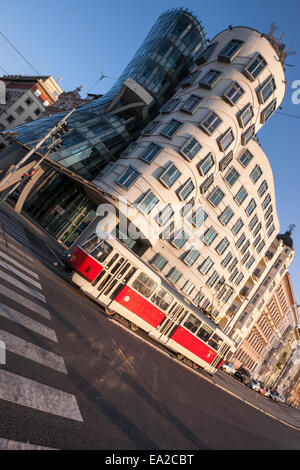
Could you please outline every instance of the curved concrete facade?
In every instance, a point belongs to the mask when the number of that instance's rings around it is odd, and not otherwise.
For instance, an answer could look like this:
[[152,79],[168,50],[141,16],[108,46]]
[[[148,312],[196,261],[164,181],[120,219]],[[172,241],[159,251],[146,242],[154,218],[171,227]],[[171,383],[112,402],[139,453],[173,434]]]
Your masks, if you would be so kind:
[[[148,236],[150,247],[142,258],[156,267],[192,300],[206,308],[210,307],[218,321],[236,303],[235,314],[240,310],[244,297],[240,297],[240,291],[246,287],[249,292],[262,281],[255,281],[252,274],[258,266],[268,262],[265,255],[279,232],[279,224],[276,209],[273,175],[268,159],[256,140],[256,134],[282,102],[285,91],[285,78],[282,64],[268,39],[255,30],[244,27],[235,27],[222,32],[211,41],[208,50],[197,59],[198,65],[188,79],[183,81],[169,102],[171,107],[165,106],[143,134],[109,170],[104,176],[93,180],[99,187],[112,196],[126,198],[128,208],[141,207],[149,194],[155,195],[152,209],[145,215],[139,210],[137,216],[128,216],[146,237],[149,220],[160,238]],[[172,224],[172,218],[162,227],[158,222],[159,213],[169,204],[175,204],[174,216],[182,213],[183,207],[190,201],[193,205],[185,218],[187,222],[184,229],[190,237],[180,248],[173,246],[177,235],[172,228],[170,240],[162,240],[161,236],[167,225]],[[198,204],[202,206],[207,216],[205,222],[195,230],[192,221]],[[190,252],[195,248],[198,252],[197,260],[190,266],[186,261]],[[193,138],[196,151],[195,155],[183,153]],[[220,244],[226,237],[228,245],[222,253],[217,251]],[[189,183],[193,189],[184,200],[181,196]],[[152,148],[158,154],[152,159],[149,147],[150,143],[160,147]],[[203,264],[209,258],[213,264],[208,270]],[[131,172],[136,178],[132,183],[125,176]],[[167,261],[155,266],[158,255]],[[243,225],[237,233],[237,223],[240,219]],[[175,268],[181,276],[171,276]],[[199,244],[206,235],[208,243]],[[236,47],[235,54],[229,56]]]

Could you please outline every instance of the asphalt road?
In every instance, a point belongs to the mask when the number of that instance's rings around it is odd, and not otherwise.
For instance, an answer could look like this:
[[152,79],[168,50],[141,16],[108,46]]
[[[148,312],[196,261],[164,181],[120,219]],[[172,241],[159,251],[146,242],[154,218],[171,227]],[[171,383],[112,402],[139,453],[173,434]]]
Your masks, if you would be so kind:
[[37,238],[27,231],[15,220],[8,220],[0,214],[2,229],[0,236],[0,338],[7,343],[6,364],[0,365],[0,448],[29,448],[131,450],[277,449],[300,449],[299,411],[274,403],[244,387],[233,379],[220,372],[212,378],[191,369],[106,316],[99,307],[80,293],[53,269],[49,269],[55,258]]

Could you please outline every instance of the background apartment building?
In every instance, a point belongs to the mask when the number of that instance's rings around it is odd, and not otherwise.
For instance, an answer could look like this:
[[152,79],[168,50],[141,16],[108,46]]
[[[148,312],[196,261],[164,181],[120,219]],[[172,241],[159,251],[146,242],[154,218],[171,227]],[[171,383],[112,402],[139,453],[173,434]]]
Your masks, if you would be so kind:
[[[41,117],[48,107],[54,104],[62,92],[61,88],[52,76],[14,76],[6,75],[1,77],[1,81],[5,83],[5,103],[0,105],[0,132],[23,124],[28,123]],[[8,140],[5,136],[0,134],[0,151],[6,148],[8,144]]]

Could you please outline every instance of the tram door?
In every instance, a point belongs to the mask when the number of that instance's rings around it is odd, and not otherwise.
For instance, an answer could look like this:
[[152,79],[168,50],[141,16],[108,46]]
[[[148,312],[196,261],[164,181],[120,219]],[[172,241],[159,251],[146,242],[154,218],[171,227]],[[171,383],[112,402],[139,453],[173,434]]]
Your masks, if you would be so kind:
[[179,303],[174,303],[167,315],[157,329],[153,335],[161,341],[167,343],[173,334],[181,323],[183,319],[189,312]]
[[120,253],[114,250],[111,256],[106,261],[104,268],[91,284],[88,291],[102,304],[107,305],[112,302],[112,294],[115,293],[114,297],[120,289],[128,282],[136,270],[136,267],[130,262]]

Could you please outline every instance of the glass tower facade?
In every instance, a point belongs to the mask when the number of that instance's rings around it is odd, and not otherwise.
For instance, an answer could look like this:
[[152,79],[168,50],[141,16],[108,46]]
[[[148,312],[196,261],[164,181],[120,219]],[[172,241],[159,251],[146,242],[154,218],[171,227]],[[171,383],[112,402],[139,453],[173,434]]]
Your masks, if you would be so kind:
[[[78,174],[88,180],[94,179],[107,163],[116,159],[127,145],[138,137],[141,130],[149,120],[153,117],[160,107],[173,93],[176,86],[194,64],[193,59],[206,48],[206,39],[201,24],[192,13],[182,9],[173,9],[165,12],[159,17],[135,55],[111,89],[102,97],[87,104],[75,111],[68,121],[69,131],[63,136],[61,146],[59,150],[50,154],[50,158]],[[65,113],[44,118],[11,130],[7,133],[18,141],[30,147],[38,141]],[[109,106],[118,95],[128,77],[138,83],[152,98],[151,103],[147,105],[147,113],[142,116],[139,108],[126,107],[123,96],[115,103],[113,108],[108,110]]]
[[[160,108],[173,94],[177,85],[188,75],[195,65],[195,60],[206,48],[206,38],[201,24],[191,12],[181,9],[175,9],[164,12],[159,17],[133,58],[110,90],[100,98],[78,108],[68,120],[68,132],[62,136],[62,142],[59,149],[48,156],[64,168],[76,173],[86,180],[91,181],[99,174],[108,163],[116,160],[127,146],[137,138],[147,123],[158,113]],[[84,185],[79,185],[63,174],[48,167],[43,177],[34,186],[27,199],[24,207],[27,213],[67,247],[71,245],[94,217],[97,205],[85,195]],[[18,127],[7,132],[15,141],[32,148],[67,112],[46,117]],[[131,105],[144,97],[148,98],[137,107]],[[40,149],[41,153],[45,153],[47,142]],[[125,87],[128,80],[135,88]],[[140,94],[134,95],[134,89],[138,89]]]

